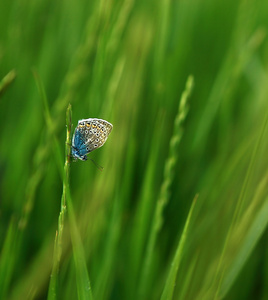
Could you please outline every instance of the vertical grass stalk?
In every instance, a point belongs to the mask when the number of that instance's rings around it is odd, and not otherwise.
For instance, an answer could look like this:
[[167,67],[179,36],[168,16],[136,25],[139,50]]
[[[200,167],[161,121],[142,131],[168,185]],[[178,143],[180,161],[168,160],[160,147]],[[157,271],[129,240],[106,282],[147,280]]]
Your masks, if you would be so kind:
[[69,186],[66,186],[66,202],[68,206],[68,219],[70,226],[70,231],[73,250],[73,254],[75,267],[76,279],[76,283],[78,298],[80,300],[92,300],[93,298],[87,267],[85,256],[84,249],[80,235],[76,220],[71,198]]
[[71,140],[72,118],[72,114],[71,105],[69,104],[66,114],[66,123],[67,128],[65,150],[65,162],[63,176],[63,191],[61,201],[61,208],[59,216],[58,225],[58,229],[56,233],[54,248],[53,267],[50,282],[48,297],[48,299],[57,299],[57,291],[58,279],[59,267],[62,251],[62,241],[63,237],[64,223],[66,212],[66,195],[70,190],[70,173],[71,151]]
[[166,161],[164,171],[164,177],[156,207],[153,222],[152,229],[150,233],[149,239],[146,250],[144,264],[141,273],[141,277],[139,291],[139,299],[146,298],[146,290],[148,286],[149,278],[149,274],[151,267],[153,256],[153,252],[155,245],[158,233],[162,226],[163,220],[162,214],[165,207],[169,199],[170,195],[170,188],[174,178],[175,167],[178,157],[179,146],[183,133],[183,129],[182,125],[187,115],[189,109],[188,106],[188,100],[191,94],[193,88],[194,80],[193,76],[189,76],[187,80],[185,89],[181,97],[180,101],[177,115],[175,119],[173,133],[171,140],[170,139],[169,156]]
[[93,299],[89,277],[86,262],[83,245],[82,242],[77,224],[73,207],[72,202],[70,190],[70,174],[71,152],[71,140],[72,118],[71,106],[70,103],[67,109],[66,120],[67,125],[66,150],[66,157],[64,169],[63,192],[61,203],[61,212],[59,218],[59,233],[57,247],[57,251],[58,263],[59,263],[62,251],[62,237],[63,231],[64,221],[66,210],[66,205],[68,205],[68,219],[70,226],[70,231],[73,249],[73,253],[75,265],[76,277],[76,282],[78,298],[80,300],[91,300]]

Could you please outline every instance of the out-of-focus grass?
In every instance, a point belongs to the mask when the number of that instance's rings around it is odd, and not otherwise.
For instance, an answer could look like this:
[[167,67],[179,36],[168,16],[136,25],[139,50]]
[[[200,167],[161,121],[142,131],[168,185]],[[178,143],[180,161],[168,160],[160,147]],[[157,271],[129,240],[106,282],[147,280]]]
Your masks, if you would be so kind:
[[[71,102],[73,112],[72,121],[74,127],[79,119],[93,117],[107,119],[115,126],[105,146],[93,152],[90,156],[105,168],[101,173],[92,163],[79,161],[70,165],[70,198],[61,239],[62,252],[57,274],[57,288],[51,290],[50,297],[61,299],[83,299],[90,278],[93,299],[158,299],[172,291],[174,299],[268,299],[267,228],[267,161],[268,135],[266,125],[268,108],[267,69],[267,50],[268,4],[265,0],[236,2],[194,1],[122,1],[73,1],[59,3],[3,0],[0,4],[0,234],[1,241],[0,270],[0,299],[22,299],[47,298],[53,266],[53,251],[61,205],[65,140],[65,117],[67,106]],[[195,87],[189,101],[188,115],[180,126],[183,134],[174,154],[177,158],[171,178],[165,174],[165,164],[170,156],[169,148],[180,99],[186,80],[191,73],[195,78]],[[169,181],[169,193],[161,214],[163,222],[157,234],[152,233],[159,219],[154,216],[163,183]],[[185,241],[182,234],[191,204],[197,192],[199,197],[192,215]],[[180,263],[178,273],[171,263],[177,256]],[[33,67],[39,75],[37,87],[32,71]],[[176,252],[179,241],[183,246]]]

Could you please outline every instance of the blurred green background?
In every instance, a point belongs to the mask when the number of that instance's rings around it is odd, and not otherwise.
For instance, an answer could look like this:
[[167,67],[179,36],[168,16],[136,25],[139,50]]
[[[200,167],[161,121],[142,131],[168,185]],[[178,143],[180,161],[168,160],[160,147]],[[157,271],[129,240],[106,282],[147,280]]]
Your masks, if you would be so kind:
[[[101,173],[90,161],[71,163],[70,188],[80,243],[78,247],[89,278],[94,299],[268,299],[268,249],[267,245],[268,187],[268,134],[266,126],[268,109],[268,2],[264,0],[232,1],[186,1],[150,0],[65,1],[1,0],[0,5],[0,161],[0,299],[87,299],[87,294],[83,292],[83,274],[74,255],[75,245],[70,235],[69,206],[64,221],[62,253],[56,278],[56,290],[48,294],[53,263],[55,259],[54,243],[61,208],[62,182],[66,133],[66,108],[71,102],[73,130],[79,119],[94,117],[108,120],[114,127],[105,145],[88,156],[105,168]],[[187,102],[178,113],[181,98],[189,75],[194,77],[194,86]],[[175,288],[170,278],[177,249],[181,249],[178,268],[175,272]],[[47,99],[38,91],[38,77],[44,88]],[[188,214],[193,200],[199,194],[191,218]],[[187,217],[190,223],[183,240],[181,236]]]

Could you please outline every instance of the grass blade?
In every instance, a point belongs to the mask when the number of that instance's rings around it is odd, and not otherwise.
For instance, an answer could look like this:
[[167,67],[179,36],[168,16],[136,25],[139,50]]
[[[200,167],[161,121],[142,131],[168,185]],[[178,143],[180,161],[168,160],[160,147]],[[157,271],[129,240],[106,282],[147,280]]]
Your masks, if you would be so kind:
[[5,299],[10,283],[11,277],[12,271],[13,273],[14,264],[16,253],[15,248],[17,244],[16,241],[18,237],[16,226],[14,220],[11,220],[6,236],[1,253],[0,260],[0,287],[1,285],[0,292],[0,299]]
[[53,122],[53,120],[50,113],[47,98],[43,84],[36,70],[33,70],[34,77],[36,82],[39,93],[43,101],[44,109],[44,115],[46,123],[49,133],[52,137],[53,141],[53,148],[55,156],[56,163],[60,174],[62,178],[63,177],[62,172],[63,167],[62,162],[62,155],[60,146],[55,134]]
[[1,97],[10,84],[15,80],[16,76],[16,72],[15,70],[11,70],[0,82],[0,97]]
[[85,256],[83,247],[80,235],[75,218],[72,202],[70,195],[69,187],[66,190],[66,197],[68,208],[68,212],[70,227],[71,238],[72,242],[74,259],[76,276],[77,291],[78,295],[78,299],[83,300],[91,300],[93,299],[89,277],[87,269]]
[[64,225],[66,210],[66,201],[67,189],[69,193],[70,177],[71,150],[70,146],[71,144],[72,115],[71,106],[69,103],[66,114],[66,121],[67,127],[65,151],[66,151],[66,156],[64,169],[63,186],[63,191],[61,201],[61,210],[59,216],[58,225],[58,229],[56,233],[54,249],[53,266],[50,283],[48,295],[48,300],[57,299],[57,289],[58,281],[59,265],[61,257],[62,249],[62,242]]
[[146,297],[146,287],[148,286],[149,274],[151,267],[153,256],[153,252],[155,245],[158,233],[162,226],[162,215],[164,208],[169,200],[170,194],[170,187],[172,183],[174,176],[174,169],[177,161],[178,155],[178,147],[180,143],[182,137],[183,131],[182,125],[187,115],[188,111],[188,100],[190,96],[193,86],[193,77],[189,76],[187,81],[185,90],[182,95],[179,105],[178,112],[174,124],[174,128],[173,135],[170,142],[170,153],[165,165],[164,176],[164,180],[162,184],[160,194],[157,203],[154,216],[153,223],[153,227],[150,233],[149,240],[147,245],[145,257],[145,261],[143,267],[141,276],[139,294],[139,298]]
[[244,240],[239,252],[234,260],[231,265],[231,266],[223,280],[221,288],[219,292],[220,299],[224,298],[227,293],[237,277],[239,273],[245,264],[257,243],[267,227],[268,223],[268,199],[267,197],[258,213],[255,218]]
[[221,289],[221,286],[225,271],[225,269],[223,266],[223,262],[227,247],[230,242],[230,240],[236,225],[241,214],[242,208],[245,200],[245,196],[247,192],[249,181],[252,175],[254,163],[256,163],[257,155],[262,140],[268,123],[268,115],[266,115],[257,141],[253,151],[251,157],[249,164],[243,184],[232,219],[224,244],[221,254],[212,286],[212,290],[214,288],[214,284],[217,288],[215,294],[216,300]]
[[171,300],[173,296],[174,289],[177,275],[180,264],[182,258],[182,254],[187,236],[188,232],[188,230],[192,215],[196,202],[198,195],[196,195],[194,199],[189,212],[187,218],[177,249],[172,263],[169,272],[163,292],[161,298],[161,300]]

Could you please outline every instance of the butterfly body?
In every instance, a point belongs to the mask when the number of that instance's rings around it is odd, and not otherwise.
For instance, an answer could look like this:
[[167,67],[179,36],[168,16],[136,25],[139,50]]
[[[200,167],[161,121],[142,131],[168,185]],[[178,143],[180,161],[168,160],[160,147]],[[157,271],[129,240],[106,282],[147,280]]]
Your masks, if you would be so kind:
[[113,125],[105,120],[93,118],[88,118],[90,119],[85,119],[79,120],[73,136],[72,143],[72,155],[75,159],[79,159],[83,161],[87,160],[87,154],[100,147],[104,145],[113,127]]

